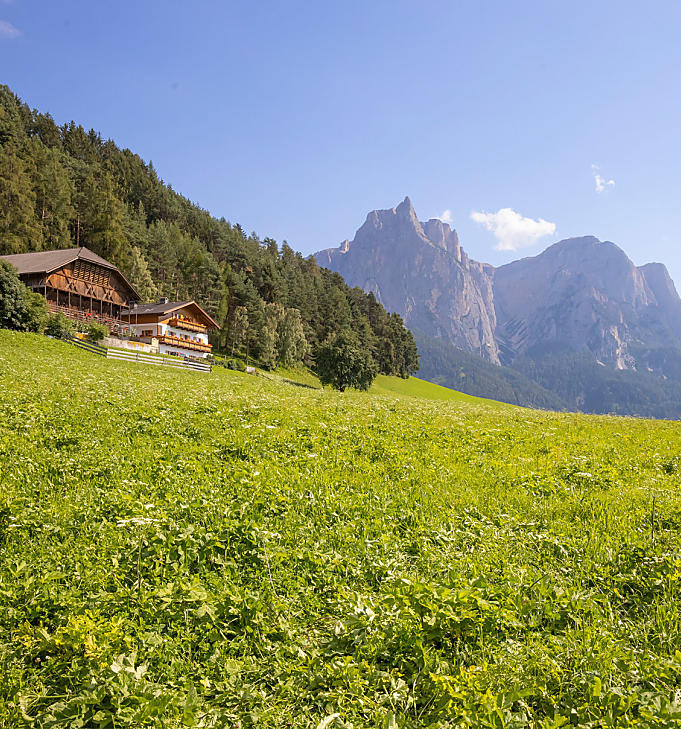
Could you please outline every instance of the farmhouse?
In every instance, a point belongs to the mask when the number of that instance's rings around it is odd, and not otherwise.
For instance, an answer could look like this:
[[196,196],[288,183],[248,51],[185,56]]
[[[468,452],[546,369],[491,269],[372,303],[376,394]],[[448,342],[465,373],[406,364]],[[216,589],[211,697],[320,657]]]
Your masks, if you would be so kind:
[[119,332],[123,323],[121,314],[132,302],[141,300],[138,293],[117,267],[84,247],[8,255],[0,257],[13,265],[24,284],[45,297],[49,310],[54,313],[62,313],[71,319],[83,321],[98,321],[106,325],[110,332]]
[[172,302],[163,297],[157,304],[136,304],[123,312],[124,324],[123,333],[152,344],[157,343],[160,354],[171,354],[187,357],[206,357],[213,349],[208,340],[208,331],[221,328],[195,301]]

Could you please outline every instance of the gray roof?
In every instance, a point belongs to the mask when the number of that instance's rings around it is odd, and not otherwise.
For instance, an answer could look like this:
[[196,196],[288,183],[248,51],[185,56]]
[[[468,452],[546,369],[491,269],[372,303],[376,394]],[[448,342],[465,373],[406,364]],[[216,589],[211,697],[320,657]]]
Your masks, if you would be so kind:
[[118,270],[114,265],[102,258],[85,247],[72,248],[7,255],[0,256],[15,267],[19,274],[50,272],[58,269],[77,259],[83,260],[97,264],[112,270]]
[[137,304],[133,307],[122,311],[122,315],[128,315],[161,314],[159,315],[169,314],[181,308],[190,306],[195,307],[198,311],[210,324],[214,329],[221,329],[216,321],[193,299],[188,301],[162,302],[141,304]]
[[171,312],[195,302],[191,301],[176,301],[178,302],[156,303],[137,304],[131,311],[131,313],[144,314],[160,314],[171,313]]

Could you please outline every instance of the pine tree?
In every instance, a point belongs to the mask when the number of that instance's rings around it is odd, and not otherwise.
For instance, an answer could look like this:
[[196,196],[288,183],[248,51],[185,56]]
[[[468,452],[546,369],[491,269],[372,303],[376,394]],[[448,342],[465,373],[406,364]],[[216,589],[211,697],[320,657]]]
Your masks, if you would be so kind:
[[146,259],[138,247],[132,246],[130,250],[130,257],[129,266],[127,269],[128,278],[143,300],[149,302],[155,300],[158,295],[158,290],[152,279]]
[[129,247],[124,231],[125,208],[121,201],[116,197],[113,180],[106,172],[98,179],[92,173],[85,178],[84,187],[86,201],[84,222],[84,235],[81,240],[81,245],[86,245],[99,255],[117,265],[125,268],[130,254]]
[[37,137],[46,147],[53,148],[62,149],[62,141],[59,127],[55,124],[54,120],[50,114],[42,114],[36,113],[32,124],[31,133]]
[[0,146],[10,142],[20,146],[25,136],[26,130],[25,119],[30,112],[27,108],[11,90],[6,85],[0,85]]
[[235,348],[239,350],[245,341],[248,333],[249,325],[248,313],[246,307],[238,306],[235,310],[230,323],[229,330],[229,334],[231,341],[231,354],[234,355]]
[[35,218],[35,208],[36,198],[27,165],[18,153],[16,146],[12,142],[0,147],[0,254],[9,254],[42,249],[42,235]]
[[131,247],[138,247],[143,254],[148,253],[149,243],[149,230],[147,226],[145,209],[143,203],[135,205],[127,205],[125,212],[123,226],[123,232]]
[[71,202],[74,192],[72,183],[64,167],[60,151],[49,148],[36,139],[32,139],[28,148],[35,163],[33,174],[33,183],[36,199],[36,217],[41,229],[43,248],[51,249],[68,247],[71,243],[69,225],[74,213]]

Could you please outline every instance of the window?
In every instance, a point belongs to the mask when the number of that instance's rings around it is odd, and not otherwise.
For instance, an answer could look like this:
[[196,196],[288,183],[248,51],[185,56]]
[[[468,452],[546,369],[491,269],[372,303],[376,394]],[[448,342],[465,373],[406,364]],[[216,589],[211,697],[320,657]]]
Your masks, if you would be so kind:
[[144,337],[152,337],[153,335],[153,330],[144,330],[141,332],[141,336]]

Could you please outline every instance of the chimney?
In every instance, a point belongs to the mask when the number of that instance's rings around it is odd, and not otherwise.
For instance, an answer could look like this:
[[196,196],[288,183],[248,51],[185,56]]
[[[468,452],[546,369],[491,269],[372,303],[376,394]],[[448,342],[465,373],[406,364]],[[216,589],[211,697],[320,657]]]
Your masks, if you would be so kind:
[[161,297],[159,301],[160,304],[168,304],[169,302],[169,298],[165,297]]

